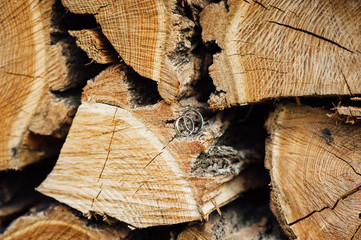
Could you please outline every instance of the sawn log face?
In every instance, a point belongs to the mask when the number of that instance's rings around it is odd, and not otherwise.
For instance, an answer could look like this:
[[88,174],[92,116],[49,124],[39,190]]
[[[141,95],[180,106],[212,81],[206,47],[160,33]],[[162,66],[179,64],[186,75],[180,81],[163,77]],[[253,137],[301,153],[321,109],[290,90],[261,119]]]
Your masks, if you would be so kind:
[[272,205],[274,213],[279,219],[283,227],[293,238],[302,239],[351,239],[359,229],[361,224],[360,214],[361,210],[361,166],[360,162],[361,152],[361,126],[341,123],[330,117],[330,111],[317,108],[288,104],[279,106],[270,117],[267,123],[267,127],[271,135],[268,141],[267,147],[266,166],[270,169],[272,184]]
[[200,21],[202,28],[202,37],[205,42],[215,41],[222,50],[214,55],[214,63],[209,68],[211,76],[217,88],[217,92],[211,96],[209,103],[215,108],[222,108],[280,97],[324,95],[351,95],[361,93],[361,86],[358,81],[361,73],[361,4],[357,1],[290,1],[286,0],[268,1],[245,1],[231,0],[226,3],[222,1],[216,4],[210,4],[200,13]]

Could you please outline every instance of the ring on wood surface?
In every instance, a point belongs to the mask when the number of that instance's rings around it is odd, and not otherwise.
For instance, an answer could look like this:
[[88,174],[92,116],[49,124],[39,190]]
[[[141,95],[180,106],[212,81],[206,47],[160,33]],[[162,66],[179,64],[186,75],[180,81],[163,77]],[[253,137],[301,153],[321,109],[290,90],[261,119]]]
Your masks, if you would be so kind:
[[[199,132],[203,127],[204,123],[204,120],[202,114],[198,111],[193,109],[189,109],[180,117],[176,120],[175,127],[176,131],[181,135],[186,136],[190,136],[191,134]],[[198,121],[194,122],[194,117]]]
[[[185,116],[181,116],[183,117],[178,118],[175,124],[176,131],[181,135],[186,136],[187,136],[191,135],[194,131],[195,127],[193,120],[189,117]],[[187,124],[187,120],[185,119],[188,119],[191,123],[192,129],[188,128]],[[182,121],[183,119],[183,128],[180,128],[179,124],[181,119]]]
[[[197,133],[202,129],[204,124],[204,120],[202,114],[198,111],[194,109],[190,109],[185,112],[184,116],[185,116],[189,117],[187,116],[192,116],[192,112],[193,113],[193,117],[194,117],[194,113],[197,120],[198,117],[198,121],[195,122],[199,124],[200,125],[196,125],[194,126],[195,130],[194,129],[193,133]],[[187,131],[188,129],[186,125]],[[193,121],[193,118],[191,117],[192,119]],[[193,122],[194,124],[194,121]]]

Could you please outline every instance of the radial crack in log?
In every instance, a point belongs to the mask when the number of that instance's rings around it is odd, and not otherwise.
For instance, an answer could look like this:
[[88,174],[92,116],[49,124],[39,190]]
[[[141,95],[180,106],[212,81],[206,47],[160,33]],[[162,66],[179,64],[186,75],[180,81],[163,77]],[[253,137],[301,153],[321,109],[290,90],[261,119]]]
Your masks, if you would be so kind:
[[[361,211],[361,203],[360,205],[361,192],[357,190],[357,192],[353,194],[345,199],[340,200],[335,208],[327,208],[321,211],[317,212],[302,220],[292,225],[291,229],[293,229],[296,236],[300,236],[299,239],[352,239],[357,231],[361,222],[359,215]],[[316,225],[318,229],[314,229]],[[322,228],[322,231],[318,230]],[[359,239],[358,237],[353,239]]]
[[[264,185],[264,178],[251,178],[254,168],[239,168],[240,175],[223,172],[216,176],[202,175],[193,171],[197,159],[201,153],[208,153],[226,129],[228,122],[220,113],[208,115],[205,106],[194,99],[186,99],[176,104],[169,105],[162,101],[145,101],[148,105],[139,105],[137,100],[137,86],[132,86],[137,80],[131,79],[137,76],[128,69],[120,66],[111,66],[99,75],[93,82],[89,82],[84,90],[82,102],[74,121],[55,168],[38,188],[39,191],[85,213],[92,211],[100,212],[116,218],[136,227],[173,224],[201,219],[215,209],[232,200],[245,190]],[[177,135],[174,125],[177,119],[185,113],[189,105],[203,113],[205,124],[200,132],[186,137]],[[247,161],[247,159],[240,157],[238,161]],[[73,183],[70,187],[69,181]]]
[[351,95],[361,93],[361,88],[358,79],[361,69],[360,65],[361,55],[358,51],[361,47],[360,37],[361,21],[360,2],[339,1],[335,0],[327,2],[321,1],[304,1],[298,2],[282,0],[272,1],[247,1],[229,0],[226,5],[225,1],[206,6],[200,15],[200,22],[202,29],[202,37],[205,42],[215,41],[222,51],[214,55],[214,61],[209,70],[217,90],[210,98],[211,107],[221,109],[235,105],[240,105],[279,97],[325,95]]
[[191,39],[194,35],[194,29],[195,23],[186,17],[182,12],[185,9],[178,5],[178,1],[174,0],[149,1],[141,0],[133,1],[129,0],[115,1],[110,0],[102,1],[95,0],[91,1],[85,1],[63,0],[63,4],[71,11],[78,14],[93,14],[100,25],[104,34],[119,54],[126,64],[130,65],[136,72],[145,77],[154,80],[158,83],[158,89],[163,99],[170,103],[190,92],[189,86],[197,75],[197,62],[201,61],[191,54],[193,48]]
[[270,134],[267,144],[266,166],[271,170],[272,194],[272,205],[273,211],[280,221],[283,227],[292,238],[303,239],[350,239],[361,221],[358,216],[361,211],[360,201],[355,200],[360,198],[361,172],[360,164],[361,148],[360,142],[361,130],[360,125],[354,125],[336,124],[336,120],[328,116],[331,112],[318,108],[313,108],[306,106],[299,106],[291,104],[278,105],[276,110],[269,118],[266,125]]

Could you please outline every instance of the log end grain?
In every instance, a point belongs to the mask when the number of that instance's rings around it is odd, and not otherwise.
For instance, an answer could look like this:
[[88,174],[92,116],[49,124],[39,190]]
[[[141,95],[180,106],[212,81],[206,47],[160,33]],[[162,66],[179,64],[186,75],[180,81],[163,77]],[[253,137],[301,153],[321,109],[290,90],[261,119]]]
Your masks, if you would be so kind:
[[361,223],[359,216],[361,209],[360,201],[355,200],[360,198],[361,173],[360,164],[360,158],[361,150],[359,142],[361,131],[360,125],[354,125],[337,123],[334,119],[329,117],[330,111],[311,107],[288,104],[278,106],[275,112],[270,117],[266,125],[271,135],[267,145],[266,166],[270,169],[272,189],[272,207],[281,224],[291,237],[297,237],[297,239],[351,239],[358,230]]

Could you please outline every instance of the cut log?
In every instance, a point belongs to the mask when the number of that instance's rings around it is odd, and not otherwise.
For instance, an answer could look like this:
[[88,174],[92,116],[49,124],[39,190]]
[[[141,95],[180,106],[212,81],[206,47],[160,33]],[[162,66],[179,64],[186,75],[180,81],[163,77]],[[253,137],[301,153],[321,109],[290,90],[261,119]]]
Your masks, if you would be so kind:
[[28,129],[34,114],[44,98],[48,89],[48,79],[56,77],[58,69],[57,65],[53,66],[53,61],[52,56],[49,52],[50,38],[50,28],[51,8],[54,1],[48,1],[39,3],[34,1],[18,1],[15,3],[7,3],[3,2],[1,5],[2,15],[1,20],[3,27],[0,31],[0,45],[2,49],[0,59],[1,72],[0,73],[1,84],[0,101],[0,129],[2,129],[0,151],[0,170],[21,168],[27,164],[38,160],[43,152],[36,149],[29,149],[27,142],[32,142]]
[[269,118],[267,125],[270,135],[266,150],[266,166],[270,169],[272,189],[272,209],[284,229],[292,239],[355,239],[361,226],[361,190],[361,159],[361,126],[357,124],[343,124],[328,116],[332,112],[318,108],[289,104],[278,106],[276,110]]
[[[155,1],[141,0],[133,1],[129,0],[117,1],[115,2],[110,0],[102,1],[95,0],[89,1],[67,0],[62,0],[63,4],[72,12],[78,14],[93,14],[100,25],[102,31],[123,60],[142,76],[154,80],[159,84],[158,88],[161,96],[168,102],[172,102],[192,90],[188,88],[196,75],[197,58],[191,54],[192,46],[191,39],[194,34],[194,29],[195,23],[186,17],[182,6],[178,5],[178,1],[174,0],[167,0]],[[84,46],[83,49],[93,47],[90,45]]]
[[[217,144],[217,140],[224,133],[229,121],[220,114],[209,114],[204,109],[204,104],[199,103],[194,99],[187,99],[171,106],[163,102],[140,98],[148,95],[133,83],[138,82],[154,84],[153,81],[142,79],[136,80],[137,74],[121,66],[111,66],[97,77],[94,82],[90,82],[84,90],[82,101],[55,168],[37,190],[85,213],[92,211],[103,213],[137,227],[172,224],[201,219],[214,210],[237,197],[241,192],[265,184],[265,179],[261,177],[253,178],[251,164],[247,168],[247,164],[262,157],[250,149],[238,150],[228,146]],[[200,111],[204,117],[204,126],[198,133],[194,133],[186,137],[176,133],[175,126],[178,118],[182,116],[188,105]]]
[[[81,58],[73,63],[66,53],[75,45],[70,43],[66,37],[61,41],[51,39],[52,25],[56,23],[52,12],[55,1],[23,1],[0,3],[1,15],[0,20],[3,26],[0,30],[0,45],[2,50],[0,54],[0,112],[1,116],[0,125],[2,132],[0,142],[0,170],[15,169],[20,169],[27,165],[38,161],[42,159],[58,155],[62,141],[55,138],[64,138],[67,132],[73,116],[79,103],[71,97],[56,96],[50,91],[64,91],[78,85],[89,74],[83,72],[78,68]],[[73,55],[74,59],[79,55]]]
[[247,1],[230,0],[208,5],[200,15],[200,22],[202,29],[202,37],[205,42],[216,42],[222,51],[214,55],[214,61],[209,70],[217,91],[211,95],[209,102],[212,108],[221,109],[232,106],[281,97],[299,96],[352,95],[361,93],[361,87],[359,80],[361,69],[361,3],[357,1],[342,1],[334,0],[325,2],[320,0],[294,1],[283,0]]
[[89,226],[86,221],[75,216],[67,207],[59,205],[60,206],[50,206],[45,210],[38,212],[36,211],[28,215],[23,216],[14,221],[4,233],[0,239],[9,240],[38,239],[38,240],[55,239],[63,240],[78,239],[96,240],[103,239],[124,239],[129,234],[129,230],[125,226],[117,228],[102,225],[100,226]]

